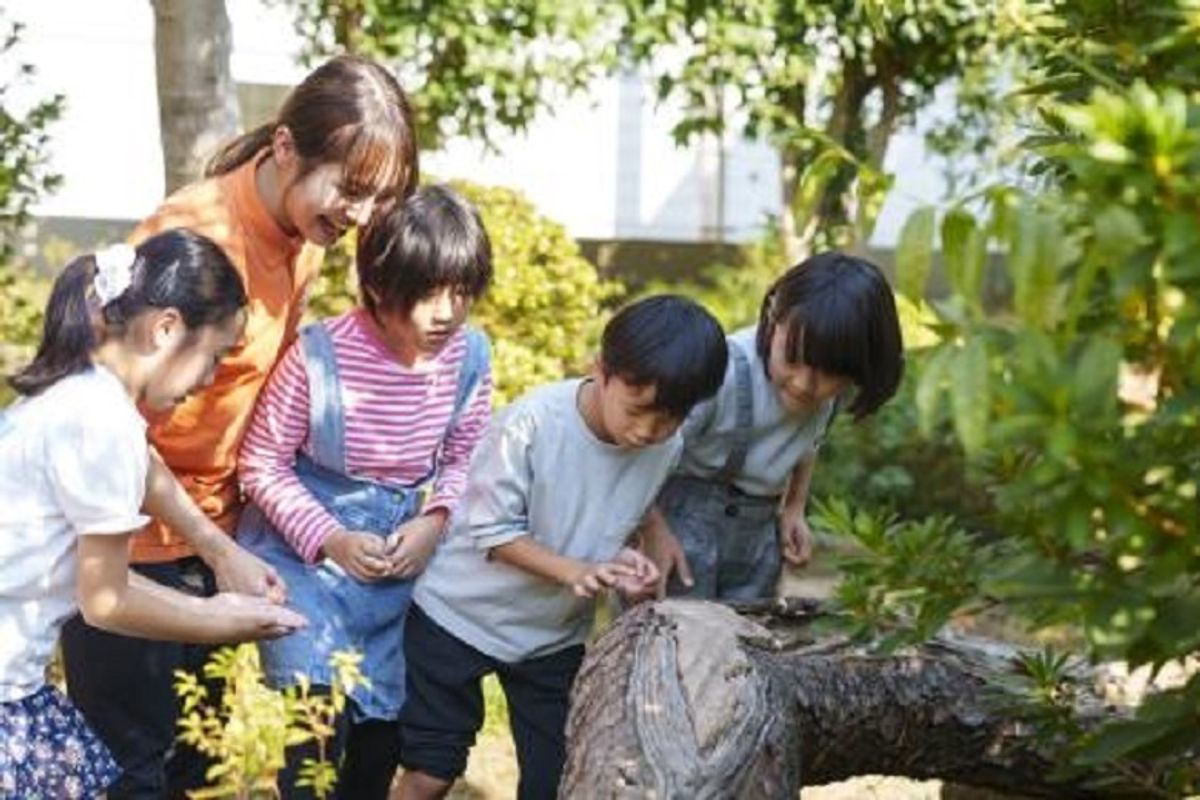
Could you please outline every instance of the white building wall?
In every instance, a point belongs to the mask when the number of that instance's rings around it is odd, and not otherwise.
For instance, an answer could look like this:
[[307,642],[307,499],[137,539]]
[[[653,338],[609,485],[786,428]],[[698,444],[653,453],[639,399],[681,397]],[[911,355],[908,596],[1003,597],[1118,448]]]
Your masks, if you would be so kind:
[[[424,170],[443,178],[459,177],[521,189],[545,213],[563,223],[578,238],[683,241],[745,241],[756,236],[767,217],[780,209],[777,156],[770,147],[728,134],[719,146],[713,136],[678,149],[669,134],[678,110],[657,105],[649,89],[633,76],[602,80],[590,94],[571,98],[533,122],[525,134],[500,137],[500,152],[486,152],[473,142],[453,140],[440,152],[423,154]],[[151,211],[161,198],[163,186],[154,67],[152,11],[148,0],[5,0],[6,16],[27,25],[16,59],[34,64],[38,72],[28,97],[65,93],[66,113],[52,131],[51,167],[65,177],[62,188],[35,208],[37,215],[132,221]],[[286,9],[257,0],[227,0],[234,36],[232,70],[238,82],[291,85],[306,73],[295,60],[301,46]],[[897,136],[887,157],[887,168],[899,171],[896,190],[885,206],[874,244],[893,245],[900,224],[912,208],[940,196],[941,184],[925,156],[919,135],[909,132]]]

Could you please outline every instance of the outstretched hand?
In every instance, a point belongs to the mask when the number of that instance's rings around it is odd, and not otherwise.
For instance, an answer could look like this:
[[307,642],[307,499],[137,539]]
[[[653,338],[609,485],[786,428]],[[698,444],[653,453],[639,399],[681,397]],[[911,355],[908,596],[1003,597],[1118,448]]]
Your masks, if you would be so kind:
[[230,628],[229,640],[238,641],[276,638],[292,633],[308,624],[307,619],[296,611],[262,597],[230,592],[223,592],[205,600],[206,612],[228,624]]

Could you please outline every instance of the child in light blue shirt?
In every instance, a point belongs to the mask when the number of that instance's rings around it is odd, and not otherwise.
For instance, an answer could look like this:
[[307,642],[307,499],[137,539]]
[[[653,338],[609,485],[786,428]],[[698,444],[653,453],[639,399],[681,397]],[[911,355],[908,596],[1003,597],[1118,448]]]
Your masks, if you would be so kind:
[[903,372],[903,347],[892,291],[877,267],[862,259],[829,251],[811,258],[786,272],[765,295],[758,325],[728,336],[730,358],[722,386],[715,397],[696,407],[684,427],[685,444],[680,464],[662,492],[648,526],[647,545],[663,575],[669,593],[718,599],[743,600],[774,596],[783,561],[801,567],[810,557],[812,537],[805,517],[808,489],[818,449],[839,407],[846,406],[857,421],[874,412],[895,393]]
[[484,719],[480,683],[485,674],[496,673],[508,699],[520,771],[519,799],[554,798],[565,755],[565,727],[569,690],[583,656],[583,641],[592,625],[596,595],[608,588],[632,599],[651,593],[659,576],[653,564],[628,543],[677,460],[683,443],[677,430],[693,405],[718,390],[728,357],[721,328],[708,312],[683,297],[657,296],[637,302],[617,314],[605,328],[600,358],[589,379],[564,381],[535,389],[507,408],[476,451],[463,501],[438,552],[417,585],[405,632],[408,698],[401,713],[403,797],[443,797],[465,766],[468,752]]

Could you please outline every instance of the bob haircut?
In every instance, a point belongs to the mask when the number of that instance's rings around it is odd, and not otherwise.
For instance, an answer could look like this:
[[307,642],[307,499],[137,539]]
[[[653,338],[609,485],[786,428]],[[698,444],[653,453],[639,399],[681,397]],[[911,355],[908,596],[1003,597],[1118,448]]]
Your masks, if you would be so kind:
[[363,306],[374,316],[381,310],[409,313],[417,302],[439,288],[452,287],[477,301],[491,283],[493,270],[490,240],[476,209],[447,185],[422,187],[406,202],[376,217],[362,234],[356,254],[356,266]]
[[902,377],[904,362],[902,338],[892,291],[879,269],[867,260],[832,251],[818,254],[791,268],[770,289],[763,300],[757,332],[757,350],[765,366],[769,363],[771,342],[776,326],[783,326],[786,332],[785,360],[792,365],[802,364],[833,375],[848,378],[858,389],[849,409],[857,421],[873,413],[896,393]]
[[656,389],[653,407],[680,419],[686,417],[694,405],[715,395],[724,380],[729,350],[721,326],[707,310],[693,301],[678,295],[655,295],[627,305],[609,321],[603,332],[600,358],[602,371],[607,376],[616,376],[635,386],[655,385]]

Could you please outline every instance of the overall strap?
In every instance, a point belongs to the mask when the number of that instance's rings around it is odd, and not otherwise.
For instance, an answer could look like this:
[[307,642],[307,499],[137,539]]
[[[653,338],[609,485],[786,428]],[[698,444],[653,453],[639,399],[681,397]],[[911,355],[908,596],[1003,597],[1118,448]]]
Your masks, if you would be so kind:
[[466,351],[459,372],[453,411],[447,426],[447,436],[456,427],[461,416],[468,404],[480,380],[488,368],[490,361],[490,349],[487,337],[480,330],[467,326],[464,330],[466,337]]
[[484,373],[488,368],[490,361],[490,347],[486,335],[473,327],[464,327],[466,349],[459,370],[452,412],[438,447],[431,470],[415,486],[427,485],[435,476],[441,464],[446,442],[457,424]]
[[732,438],[732,445],[722,469],[713,477],[719,482],[730,483],[741,473],[749,449],[753,423],[753,394],[750,359],[739,345],[730,340],[729,352],[733,359],[735,384],[735,417],[736,423]]
[[342,474],[346,473],[345,452],[345,421],[336,360],[332,340],[324,324],[316,322],[299,331],[309,388],[309,438],[312,460],[321,467]]

